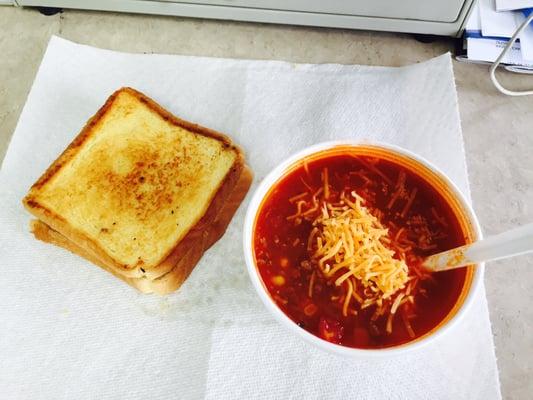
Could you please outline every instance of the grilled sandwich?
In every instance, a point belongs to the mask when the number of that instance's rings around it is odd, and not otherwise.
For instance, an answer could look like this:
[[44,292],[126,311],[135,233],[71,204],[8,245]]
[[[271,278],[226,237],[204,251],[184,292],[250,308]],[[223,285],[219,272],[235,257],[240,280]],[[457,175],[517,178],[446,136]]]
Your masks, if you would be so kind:
[[68,147],[31,188],[22,203],[38,219],[32,223],[32,230],[37,238],[66,248],[93,262],[144,292],[166,293],[176,289],[187,277],[206,249],[221,237],[251,184],[252,177],[241,150],[224,135],[177,118],[143,94],[131,88],[122,88],[113,94]]

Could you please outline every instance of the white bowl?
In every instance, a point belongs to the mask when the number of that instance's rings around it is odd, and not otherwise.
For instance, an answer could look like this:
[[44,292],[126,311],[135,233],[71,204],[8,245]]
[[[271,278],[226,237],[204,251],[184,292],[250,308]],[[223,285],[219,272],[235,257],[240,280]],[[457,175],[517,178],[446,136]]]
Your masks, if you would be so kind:
[[473,272],[470,287],[461,304],[457,304],[451,312],[437,328],[419,338],[407,343],[391,347],[375,349],[362,349],[349,347],[332,343],[322,339],[301,328],[284,313],[276,304],[263,283],[255,262],[253,248],[253,241],[254,227],[258,212],[263,200],[270,190],[292,167],[305,158],[317,153],[333,151],[337,148],[345,148],[354,146],[384,150],[405,159],[428,171],[446,187],[448,193],[461,208],[463,219],[468,221],[473,240],[480,240],[482,236],[478,221],[469,203],[452,181],[434,165],[409,151],[396,146],[382,143],[357,141],[339,141],[316,144],[301,151],[288,158],[267,175],[256,190],[249,204],[245,218],[243,240],[245,259],[250,277],[257,292],[266,307],[281,324],[306,341],[317,347],[329,352],[351,357],[375,357],[390,356],[417,350],[436,340],[454,327],[462,318],[471,304],[482,283],[484,271],[484,264],[479,264],[471,268]]

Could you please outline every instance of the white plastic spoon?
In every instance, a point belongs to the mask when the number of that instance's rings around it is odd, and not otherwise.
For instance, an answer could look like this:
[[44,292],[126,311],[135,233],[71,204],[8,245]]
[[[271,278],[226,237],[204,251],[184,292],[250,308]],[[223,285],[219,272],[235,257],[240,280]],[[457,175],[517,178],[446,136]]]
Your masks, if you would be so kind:
[[480,241],[433,255],[427,258],[422,265],[431,271],[437,272],[461,267],[467,265],[510,257],[531,252],[533,252],[533,223],[531,223],[487,238]]

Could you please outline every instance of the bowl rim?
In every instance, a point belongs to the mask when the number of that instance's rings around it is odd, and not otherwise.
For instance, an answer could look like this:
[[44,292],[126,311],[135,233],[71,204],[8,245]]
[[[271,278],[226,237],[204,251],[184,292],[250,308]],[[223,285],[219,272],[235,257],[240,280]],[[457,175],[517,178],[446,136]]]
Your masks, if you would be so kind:
[[462,304],[454,315],[438,329],[421,339],[391,347],[372,349],[354,348],[333,343],[324,340],[301,328],[278,307],[264,286],[256,265],[253,252],[253,230],[256,216],[263,200],[271,188],[285,173],[288,169],[301,159],[316,153],[332,150],[336,147],[349,147],[366,146],[379,148],[398,153],[424,165],[441,178],[448,186],[451,192],[462,206],[478,240],[482,240],[482,232],[477,218],[468,200],[451,179],[434,164],[409,150],[403,148],[399,146],[379,141],[359,140],[337,140],[318,143],[300,150],[284,160],[266,175],[256,188],[247,208],[243,230],[243,248],[248,273],[255,289],[265,306],[279,323],[314,346],[331,353],[349,357],[372,358],[397,355],[418,350],[437,340],[460,322],[470,307],[482,285],[484,273],[484,263],[477,264],[474,270],[471,285]]

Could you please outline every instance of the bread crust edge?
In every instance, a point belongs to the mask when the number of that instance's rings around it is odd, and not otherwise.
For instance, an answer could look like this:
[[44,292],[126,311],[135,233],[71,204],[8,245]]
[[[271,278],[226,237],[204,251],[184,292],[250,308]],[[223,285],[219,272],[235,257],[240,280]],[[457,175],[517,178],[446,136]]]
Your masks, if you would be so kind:
[[[152,278],[156,278],[169,272],[172,267],[172,262],[167,262],[169,258],[178,259],[179,253],[187,249],[186,243],[190,243],[202,228],[210,223],[218,214],[237,183],[245,167],[244,156],[241,148],[234,144],[226,135],[190,122],[180,119],[172,114],[146,95],[130,87],[124,87],[115,91],[93,117],[91,117],[80,132],[69,145],[32,186],[22,201],[25,208],[34,216],[71,241],[100,262],[124,276],[134,278],[139,278],[148,274]],[[166,121],[195,133],[221,141],[224,147],[236,151],[236,159],[221,183],[214,193],[203,215],[189,229],[183,238],[167,251],[160,259],[158,263],[150,266],[137,264],[133,266],[123,265],[101,248],[97,241],[93,240],[83,233],[73,228],[58,214],[39,203],[36,195],[41,188],[48,182],[69,162],[74,158],[82,146],[94,132],[95,127],[112,105],[121,92],[127,92],[158,114]]]
[[169,270],[161,276],[151,280],[148,276],[138,277],[129,277],[111,268],[99,259],[40,220],[32,220],[29,228],[38,240],[61,247],[85,259],[107,271],[143,293],[155,293],[161,295],[168,294],[178,289],[188,277],[205,252],[223,236],[228,226],[247,193],[253,179],[253,175],[249,167],[245,166],[237,184],[229,199],[221,210],[219,218],[215,219],[206,231],[208,233],[202,236],[202,240],[195,243],[183,252],[180,258],[176,259]]

